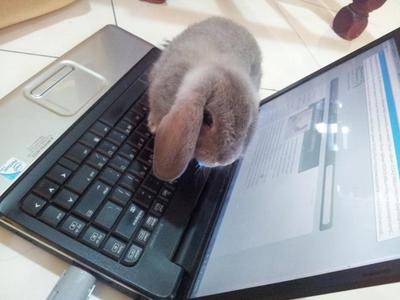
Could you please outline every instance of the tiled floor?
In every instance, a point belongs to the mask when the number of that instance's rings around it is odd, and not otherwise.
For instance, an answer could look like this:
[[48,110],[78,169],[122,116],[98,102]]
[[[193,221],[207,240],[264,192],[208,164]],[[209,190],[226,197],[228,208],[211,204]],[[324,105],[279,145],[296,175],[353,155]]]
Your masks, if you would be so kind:
[[[400,0],[388,0],[384,6],[371,14],[369,27],[359,38],[351,42],[344,41],[335,35],[330,27],[334,15],[343,5],[348,4],[351,0],[254,0],[250,1],[234,0],[205,0],[199,1],[177,0],[168,0],[168,5],[153,5],[137,0],[81,0],[59,11],[7,28],[0,30],[0,99],[19,85],[45,66],[106,24],[113,23],[157,45],[179,33],[188,25],[211,15],[219,15],[229,17],[247,27],[256,37],[262,49],[264,61],[261,97],[265,97],[359,47],[400,26]],[[62,261],[0,227],[0,299],[44,299],[48,292],[67,265]],[[400,293],[400,283],[378,287],[316,297],[320,299],[396,299]],[[127,297],[100,282],[93,298],[110,299],[127,299]]]

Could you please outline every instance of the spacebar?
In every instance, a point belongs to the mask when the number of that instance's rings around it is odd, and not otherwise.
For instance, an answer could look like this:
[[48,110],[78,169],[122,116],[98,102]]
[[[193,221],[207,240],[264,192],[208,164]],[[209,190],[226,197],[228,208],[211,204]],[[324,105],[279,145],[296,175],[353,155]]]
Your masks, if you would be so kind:
[[100,119],[103,122],[109,126],[113,127],[123,116],[137,99],[142,95],[146,88],[146,85],[142,82],[138,80],[129,88],[122,94],[120,98],[113,103],[103,114]]

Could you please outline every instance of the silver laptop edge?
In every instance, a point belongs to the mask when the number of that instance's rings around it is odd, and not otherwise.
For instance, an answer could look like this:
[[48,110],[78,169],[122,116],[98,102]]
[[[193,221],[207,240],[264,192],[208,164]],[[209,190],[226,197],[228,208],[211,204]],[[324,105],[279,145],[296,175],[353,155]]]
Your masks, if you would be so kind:
[[148,53],[153,46],[146,42],[113,25],[108,25],[81,43],[21,85],[12,92],[0,100],[0,128],[8,128],[0,132],[0,139],[2,146],[0,150],[0,197],[11,186],[13,182],[27,170],[40,156],[47,149],[112,86],[133,66]]
[[[22,84],[9,94],[0,100],[0,127],[7,130],[0,130],[1,145],[0,150],[0,197],[4,194],[7,190],[44,152],[110,88],[154,47],[145,41],[113,25],[108,25],[72,49]],[[44,239],[32,235],[19,225],[0,215],[0,222],[8,228],[60,255],[69,261],[75,260],[62,250],[47,243]],[[75,261],[79,265],[98,274],[106,280],[113,282],[123,288],[136,294],[140,293],[121,283],[83,263]]]

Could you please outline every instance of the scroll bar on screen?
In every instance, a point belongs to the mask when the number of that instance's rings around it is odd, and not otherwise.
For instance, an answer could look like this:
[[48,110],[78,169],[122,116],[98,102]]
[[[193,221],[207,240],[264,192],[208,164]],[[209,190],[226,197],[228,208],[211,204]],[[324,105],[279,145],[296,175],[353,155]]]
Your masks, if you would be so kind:
[[321,205],[320,230],[325,230],[332,227],[333,219],[333,191],[334,185],[335,163],[335,153],[337,145],[336,143],[338,126],[337,121],[337,109],[338,105],[337,101],[338,97],[338,87],[339,81],[337,77],[330,82],[329,108],[328,112],[327,133],[327,141],[325,146],[325,150],[323,178],[322,182]]
[[384,51],[380,50],[378,54],[381,70],[386,98],[389,117],[392,130],[392,136],[397,160],[397,164],[398,174],[400,178],[400,132],[399,123],[394,95],[393,94],[393,90],[391,84],[388,66]]

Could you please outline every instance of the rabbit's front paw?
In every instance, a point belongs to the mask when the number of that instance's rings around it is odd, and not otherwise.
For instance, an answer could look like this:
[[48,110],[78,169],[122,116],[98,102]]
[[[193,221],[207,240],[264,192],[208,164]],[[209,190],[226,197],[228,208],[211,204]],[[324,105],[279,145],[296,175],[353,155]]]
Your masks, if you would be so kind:
[[147,124],[150,132],[153,134],[155,134],[155,133],[157,129],[157,123],[153,121],[153,118],[151,118],[151,115],[149,115]]

